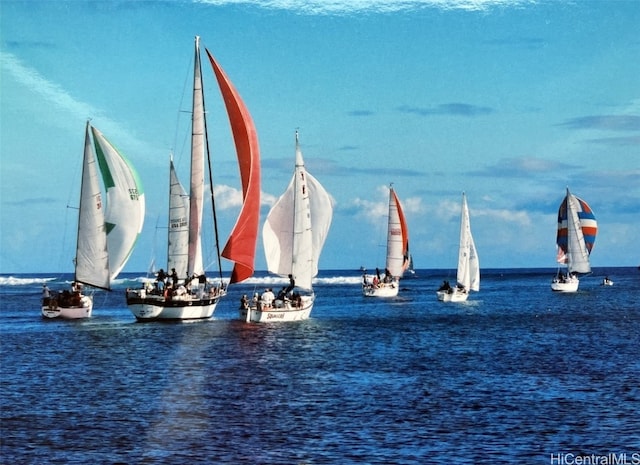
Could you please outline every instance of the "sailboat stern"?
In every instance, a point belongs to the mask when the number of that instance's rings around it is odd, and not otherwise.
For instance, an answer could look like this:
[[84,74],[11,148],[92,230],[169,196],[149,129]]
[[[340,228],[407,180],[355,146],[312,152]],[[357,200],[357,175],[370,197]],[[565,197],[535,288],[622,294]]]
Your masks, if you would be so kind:
[[226,289],[213,287],[205,295],[191,294],[176,295],[161,293],[148,293],[146,289],[127,290],[126,295],[127,306],[138,321],[176,320],[194,320],[211,318],[220,299],[226,295]]
[[282,301],[275,301],[271,304],[264,305],[260,302],[255,300],[249,304],[239,308],[239,319],[246,322],[257,323],[266,323],[287,322],[307,320],[310,316],[316,295],[312,294],[310,295],[299,295],[295,298],[289,299]]

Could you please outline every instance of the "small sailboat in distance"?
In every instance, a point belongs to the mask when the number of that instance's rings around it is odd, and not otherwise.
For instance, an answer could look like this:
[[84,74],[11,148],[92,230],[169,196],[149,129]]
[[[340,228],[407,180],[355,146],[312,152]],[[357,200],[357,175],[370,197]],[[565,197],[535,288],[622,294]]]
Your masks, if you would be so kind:
[[315,299],[312,283],[313,278],[317,275],[319,258],[331,224],[333,208],[331,197],[317,179],[306,171],[297,133],[295,139],[295,167],[293,176],[287,188],[270,210],[263,226],[263,244],[269,272],[289,279],[289,285],[276,295],[270,288],[261,295],[257,294],[250,300],[243,296],[239,312],[240,319],[247,322],[279,322],[304,320],[309,318]]
[[[87,318],[92,315],[93,305],[92,296],[83,294],[83,284],[98,289],[110,290],[112,281],[117,277],[129,259],[144,222],[145,206],[145,198],[141,183],[135,170],[128,160],[107,140],[101,132],[87,122],[86,125],[76,247],[74,280],[71,291],[53,292],[44,285],[43,290],[42,315],[46,318],[61,318],[70,319]],[[100,177],[105,188],[106,202],[103,202]],[[91,143],[92,136],[94,148]]]
[[[203,223],[203,207],[205,196],[205,161],[209,162],[209,184],[213,214],[215,219],[215,208],[205,113],[203,84],[200,55],[200,39],[196,35],[193,86],[190,183],[189,195],[179,181],[172,161],[169,174],[170,192],[167,275],[161,268],[155,287],[148,283],[141,289],[126,289],[127,305],[138,321],[207,319],[212,316],[219,301],[226,293],[226,286],[222,281],[221,256],[235,262],[229,284],[245,280],[253,274],[258,228],[260,200],[260,172],[258,139],[252,119],[244,103],[226,75],[209,52],[205,49],[215,75],[226,106],[237,154],[243,191],[243,203],[235,225],[222,252],[217,250],[219,281],[214,283],[210,282],[205,274],[202,249]],[[214,222],[215,241],[217,246],[218,232]]]
[[480,279],[480,274],[479,259],[471,231],[469,212],[465,193],[463,191],[462,196],[462,207],[461,212],[460,235],[458,254],[457,283],[453,288],[446,280],[437,292],[437,296],[438,300],[446,302],[463,302],[467,300],[469,295],[469,291],[479,291]]
[[387,245],[386,264],[384,276],[381,276],[378,267],[375,275],[363,274],[362,291],[365,297],[396,297],[399,290],[399,282],[405,271],[410,267],[409,238],[408,227],[401,203],[392,185],[389,188],[389,202],[387,222]]
[[565,197],[559,207],[556,242],[557,246],[557,263],[566,266],[566,274],[559,269],[551,284],[551,289],[556,292],[577,292],[579,285],[578,274],[591,273],[590,254],[594,244],[597,233],[597,222],[591,207],[583,200],[571,194],[567,186]]

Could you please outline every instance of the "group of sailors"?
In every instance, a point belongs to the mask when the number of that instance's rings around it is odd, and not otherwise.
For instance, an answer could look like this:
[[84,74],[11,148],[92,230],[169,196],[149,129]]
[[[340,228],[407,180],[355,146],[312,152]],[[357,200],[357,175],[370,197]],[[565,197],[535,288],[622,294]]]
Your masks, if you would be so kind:
[[250,303],[246,294],[243,295],[240,302],[241,308],[248,309],[254,307],[260,310],[264,309],[279,308],[284,307],[286,303],[290,303],[294,306],[298,308],[302,306],[302,296],[298,293],[294,293],[295,283],[293,276],[290,273],[289,278],[289,285],[281,289],[276,296],[271,288],[267,288],[260,296],[256,291]]
[[385,284],[392,283],[394,279],[391,273],[388,268],[385,268],[384,275],[382,278],[381,276],[379,268],[376,268],[376,274],[372,278],[366,274],[366,270],[364,270],[363,277],[363,287],[369,287],[378,288],[381,284]]
[[63,307],[67,308],[74,307],[82,307],[82,284],[74,281],[71,286],[71,290],[66,289],[60,292],[56,291],[51,291],[46,284],[43,284],[42,296],[43,306],[49,306],[50,308]]
[[443,283],[438,290],[439,291],[445,291],[449,294],[453,294],[456,289],[459,292],[466,293],[466,290],[464,285],[458,283],[455,288],[451,286],[448,280],[444,280]]
[[572,281],[575,277],[573,273],[565,275],[565,274],[561,272],[554,278],[554,282],[564,283]]
[[[171,274],[167,274],[162,268],[156,274],[156,279],[154,284],[146,283],[146,290],[148,294],[163,295],[165,299],[169,300],[175,297],[194,296],[199,299],[203,299],[208,296],[210,298],[219,295],[225,288],[225,284],[221,283],[216,286],[211,286],[207,291],[207,279],[205,273],[198,275],[187,276],[181,284],[176,269],[172,267]],[[197,282],[197,289],[193,289],[193,282]]]

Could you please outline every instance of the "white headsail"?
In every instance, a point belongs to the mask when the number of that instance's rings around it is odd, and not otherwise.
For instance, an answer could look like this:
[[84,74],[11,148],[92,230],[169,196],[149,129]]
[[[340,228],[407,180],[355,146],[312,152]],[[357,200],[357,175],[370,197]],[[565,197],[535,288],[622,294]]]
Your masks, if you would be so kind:
[[189,196],[178,179],[173,162],[172,160],[170,163],[170,190],[169,211],[167,265],[167,272],[174,268],[177,274],[181,279],[187,276],[189,242]]
[[104,136],[100,131],[92,127],[95,148],[106,192],[106,206],[105,217],[109,257],[110,279],[115,279],[124,267],[132,252],[138,237],[143,227],[145,211],[145,200],[141,182],[136,171],[126,157],[115,148]]
[[406,224],[399,200],[392,186],[390,189],[388,215],[387,247],[386,266],[392,276],[397,277],[401,277],[406,269],[408,260],[407,247],[408,241]]
[[[590,253],[587,247],[584,236],[581,221],[577,212],[582,211],[578,199],[567,190],[566,203],[567,211],[566,226],[568,235],[567,240],[566,261],[569,273],[589,273],[591,269],[589,257]],[[593,220],[594,225],[596,220]]]

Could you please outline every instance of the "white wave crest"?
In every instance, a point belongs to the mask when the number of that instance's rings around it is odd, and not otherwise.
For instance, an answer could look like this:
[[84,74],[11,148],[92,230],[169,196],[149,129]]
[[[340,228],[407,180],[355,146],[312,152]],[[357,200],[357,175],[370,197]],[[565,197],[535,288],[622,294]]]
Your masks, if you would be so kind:
[[37,284],[42,284],[53,281],[57,278],[52,277],[32,278],[18,278],[11,276],[0,276],[0,286],[23,286]]

